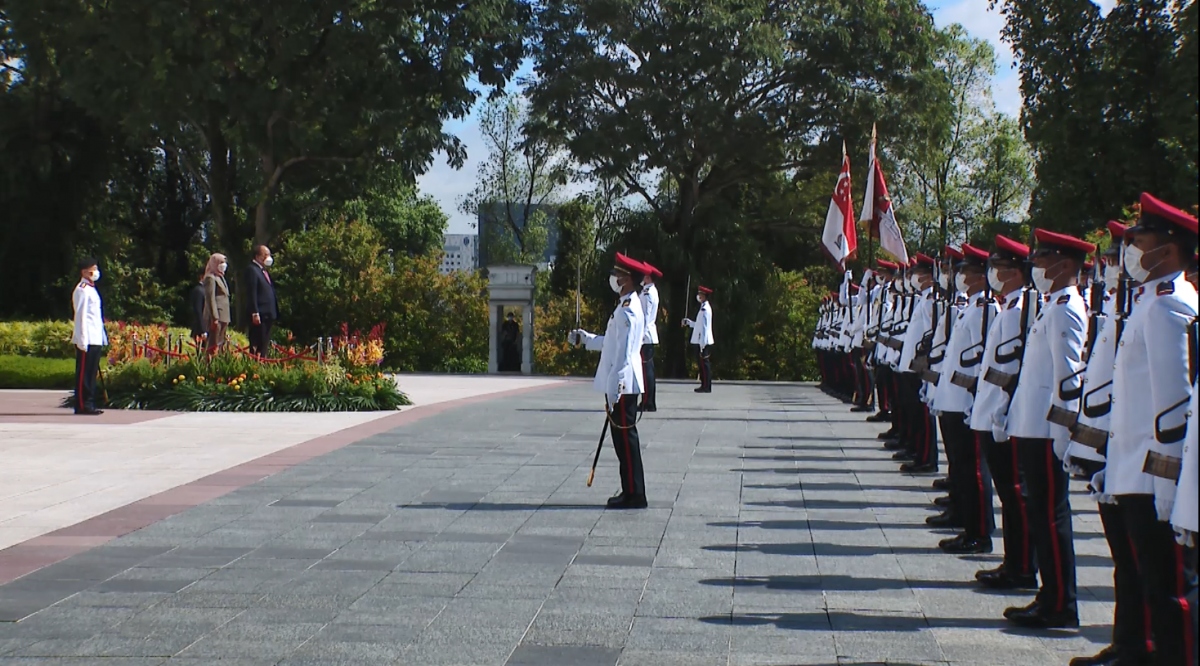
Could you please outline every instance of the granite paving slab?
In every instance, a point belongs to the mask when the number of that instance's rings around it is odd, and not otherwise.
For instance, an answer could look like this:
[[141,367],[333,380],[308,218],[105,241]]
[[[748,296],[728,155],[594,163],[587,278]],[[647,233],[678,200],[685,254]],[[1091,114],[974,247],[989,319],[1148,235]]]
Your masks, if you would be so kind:
[[998,555],[959,558],[941,554],[923,520],[934,511],[928,477],[902,476],[874,436],[882,430],[808,384],[718,383],[714,394],[696,396],[688,383],[664,382],[659,387],[659,412],[643,416],[641,430],[650,507],[644,511],[608,512],[603,503],[619,486],[615,456],[605,449],[593,488],[584,485],[603,414],[587,382],[567,382],[551,392],[527,393],[456,407],[267,474],[260,479],[0,586],[0,666],[27,664],[389,664],[485,666],[679,666],[895,664],[1054,664],[1097,651],[1107,641],[1112,610],[1111,567],[1095,510],[1078,488],[1072,499],[1078,538],[1081,630],[1039,633],[1013,630],[1000,616],[1005,606],[1027,603],[1028,594],[989,594],[975,587],[972,574],[999,561]]

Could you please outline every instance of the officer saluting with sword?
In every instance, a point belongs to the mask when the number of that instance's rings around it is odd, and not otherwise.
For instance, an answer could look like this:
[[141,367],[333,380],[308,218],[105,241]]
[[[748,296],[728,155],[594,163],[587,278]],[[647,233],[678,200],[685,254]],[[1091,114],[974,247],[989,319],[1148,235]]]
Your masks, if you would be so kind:
[[645,319],[639,294],[643,279],[648,270],[644,264],[617,252],[609,285],[619,297],[614,313],[610,318],[604,335],[595,335],[579,328],[569,334],[569,343],[586,345],[588,350],[602,352],[593,385],[594,390],[605,394],[607,426],[611,427],[613,443],[620,465],[621,493],[609,499],[607,506],[614,509],[635,509],[647,507],[646,492],[637,423],[639,396],[645,391],[641,352],[645,328]]

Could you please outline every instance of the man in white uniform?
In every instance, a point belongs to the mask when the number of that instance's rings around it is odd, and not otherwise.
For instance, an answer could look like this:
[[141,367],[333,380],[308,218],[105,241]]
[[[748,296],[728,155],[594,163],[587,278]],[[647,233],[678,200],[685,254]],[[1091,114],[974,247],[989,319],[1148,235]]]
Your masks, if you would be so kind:
[[1007,434],[1015,439],[1020,470],[1024,478],[1030,527],[1042,582],[1036,599],[1026,606],[1007,608],[1005,618],[1020,627],[1044,629],[1075,627],[1079,625],[1073,535],[1069,495],[1069,476],[1063,465],[1082,390],[1083,357],[1087,332],[1087,310],[1078,288],[1079,275],[1087,255],[1095,251],[1095,245],[1067,235],[1036,228],[1037,248],[1033,254],[1032,281],[1045,300],[1028,333],[1021,371],[1008,416]]
[[697,345],[698,361],[701,385],[694,390],[698,393],[712,393],[711,358],[711,349],[714,342],[712,326],[712,310],[708,300],[713,290],[704,286],[699,286],[696,298],[700,305],[699,311],[695,320],[683,319],[683,325],[692,328],[691,344]]
[[644,389],[641,356],[645,319],[638,294],[646,267],[639,262],[618,252],[610,278],[610,286],[618,296],[618,303],[610,319],[604,335],[598,336],[583,330],[573,331],[569,340],[574,343],[583,342],[589,350],[602,352],[593,385],[594,390],[605,395],[606,411],[620,468],[622,491],[608,501],[608,507],[615,509],[634,509],[647,507],[645,483],[637,426],[638,400]]
[[1133,309],[1119,342],[1114,378],[1112,414],[1102,493],[1116,497],[1132,542],[1136,544],[1138,576],[1149,608],[1156,663],[1164,664],[1193,664],[1197,663],[1197,580],[1195,547],[1178,546],[1171,522],[1182,465],[1187,406],[1191,399],[1193,382],[1189,365],[1189,328],[1197,313],[1197,291],[1183,276],[1197,243],[1197,218],[1143,193],[1139,223],[1126,231],[1124,266],[1132,279],[1142,284],[1134,293]]
[[660,299],[655,280],[663,276],[662,271],[647,263],[643,262],[647,272],[644,277],[641,295],[641,300],[645,321],[645,331],[641,351],[645,384],[645,391],[642,398],[641,411],[656,412],[656,387],[654,353],[659,341],[656,323],[659,309]]
[[80,280],[73,293],[74,324],[72,341],[76,348],[76,376],[74,410],[77,415],[98,415],[103,412],[95,408],[95,392],[102,347],[108,344],[103,320],[101,299],[94,285],[100,277],[97,260],[89,257],[79,261]]

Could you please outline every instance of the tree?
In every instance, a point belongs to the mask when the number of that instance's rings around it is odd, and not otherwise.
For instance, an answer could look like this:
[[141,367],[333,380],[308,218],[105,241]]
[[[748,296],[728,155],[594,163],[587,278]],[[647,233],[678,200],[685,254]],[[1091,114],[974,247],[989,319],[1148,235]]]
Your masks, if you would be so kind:
[[1197,141],[1195,1],[1175,3],[1164,0],[1136,0],[1120,3],[1104,18],[1091,0],[997,0],[1007,21],[1003,34],[1018,55],[1024,101],[1022,120],[1024,133],[1036,155],[1037,184],[1033,192],[1030,213],[1033,224],[1081,234],[1114,216],[1142,191],[1152,191],[1182,207],[1196,203],[1200,190],[1196,175]]
[[1032,157],[1016,119],[995,112],[980,125],[981,135],[974,145],[973,166],[967,185],[973,200],[971,208],[967,215],[968,225],[963,232],[964,239],[988,242],[997,233],[1003,233],[1024,220],[1030,193],[1034,185]]
[[460,209],[467,214],[485,216],[492,223],[484,233],[489,237],[480,239],[488,263],[541,263],[547,245],[550,223],[544,206],[557,203],[560,194],[572,175],[571,166],[559,144],[543,137],[530,136],[527,130],[532,122],[526,101],[519,95],[510,93],[490,101],[481,109],[479,125],[488,153],[488,158],[480,163],[476,188],[460,202]]
[[[912,100],[905,93],[920,89],[930,61],[935,30],[924,6],[911,0],[843,3],[826,0],[711,0],[700,4],[684,0],[555,0],[544,4],[540,17],[541,35],[535,47],[537,77],[528,88],[533,107],[545,120],[539,132],[564,139],[576,160],[594,169],[597,176],[614,178],[655,212],[667,234],[690,234],[698,210],[722,191],[764,174],[811,165],[809,148],[816,139],[844,133],[856,114],[893,116]],[[671,196],[659,196],[655,183],[664,181]]]
[[[991,79],[995,72],[995,53],[987,41],[969,38],[962,26],[955,24],[947,27],[938,58],[942,94],[931,98],[936,101],[925,108],[920,115],[920,138],[910,147],[902,147],[898,194],[910,232],[906,237],[917,241],[917,245],[927,248],[964,236],[965,225],[974,211],[971,183],[974,159],[987,139],[987,119],[992,114]],[[930,231],[938,232],[936,239],[930,238]]]
[[178,158],[203,187],[210,201],[218,235],[230,252],[243,247],[243,238],[269,242],[287,223],[271,216],[271,207],[287,181],[300,182],[330,168],[370,168],[379,164],[399,164],[407,174],[423,172],[437,150],[446,152],[452,164],[462,164],[462,143],[442,129],[446,118],[465,116],[479,94],[471,85],[472,76],[486,87],[499,88],[513,75],[522,54],[528,6],[521,0],[480,0],[465,12],[456,2],[429,0],[400,4],[364,0],[269,3],[246,3],[233,0],[190,0],[182,5],[139,0],[112,3],[95,0],[11,0],[6,4],[16,33],[61,72],[68,97]]

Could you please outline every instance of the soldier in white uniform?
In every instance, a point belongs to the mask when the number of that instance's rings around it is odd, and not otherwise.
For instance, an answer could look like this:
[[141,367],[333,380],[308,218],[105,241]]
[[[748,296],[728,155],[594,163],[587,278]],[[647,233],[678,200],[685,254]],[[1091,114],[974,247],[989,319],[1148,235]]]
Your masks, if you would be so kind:
[[597,336],[581,329],[572,332],[572,342],[583,342],[589,350],[602,352],[593,385],[594,390],[605,395],[607,415],[620,468],[622,491],[608,501],[608,508],[621,509],[645,508],[647,504],[644,476],[637,426],[638,400],[644,389],[641,354],[645,320],[638,293],[646,267],[639,262],[618,252],[610,279],[610,286],[619,298],[604,335]]
[[656,323],[660,302],[659,293],[655,284],[655,280],[663,276],[661,271],[648,263],[644,263],[647,272],[644,278],[641,294],[642,307],[645,318],[645,332],[641,351],[643,362],[643,371],[645,386],[641,407],[642,411],[651,412],[657,412],[656,399],[656,387],[654,353],[659,341]]
[[1089,325],[1089,349],[1077,423],[1071,429],[1072,440],[1068,450],[1067,465],[1070,470],[1095,481],[1092,495],[1098,502],[1098,511],[1113,561],[1115,605],[1111,644],[1095,655],[1071,659],[1070,666],[1114,666],[1118,664],[1151,664],[1152,639],[1147,621],[1145,598],[1138,578],[1136,545],[1130,540],[1122,512],[1112,496],[1095,491],[1104,487],[1105,452],[1108,446],[1115,357],[1127,310],[1126,280],[1121,273],[1120,257],[1126,226],[1111,220],[1107,227],[1113,241],[1102,258],[1102,280],[1091,285],[1093,300],[1089,314],[1093,323]]
[[97,260],[89,257],[79,261],[80,280],[72,295],[74,322],[72,341],[76,349],[76,373],[74,411],[79,415],[98,415],[103,412],[95,407],[96,380],[99,370],[102,347],[108,344],[103,320],[101,299],[94,285],[101,278]]
[[965,243],[962,248],[963,259],[957,268],[955,289],[967,295],[968,304],[956,317],[943,362],[940,379],[934,391],[932,409],[940,414],[943,439],[946,443],[947,453],[954,447],[956,459],[952,462],[949,488],[956,517],[963,530],[958,536],[943,541],[938,545],[943,551],[953,554],[973,554],[991,552],[995,526],[991,477],[984,457],[983,444],[970,427],[968,421],[978,380],[978,369],[984,353],[986,330],[999,311],[987,290],[987,264],[989,253]]
[[[697,345],[698,362],[700,377],[700,386],[694,390],[698,393],[712,393],[711,358],[711,353],[714,342],[712,326],[712,310],[708,300],[713,290],[704,286],[699,286],[696,297],[700,305],[699,311],[695,320],[689,319],[683,319],[683,325],[692,328],[691,344]],[[840,336],[842,328],[837,328]]]
[[877,293],[874,297],[874,307],[873,321],[868,325],[869,352],[874,370],[874,379],[877,402],[877,412],[865,420],[872,422],[890,422],[892,418],[892,404],[894,400],[891,390],[892,377],[890,367],[886,364],[887,344],[890,339],[893,325],[895,297],[892,284],[899,265],[886,260],[879,260],[876,274],[878,279]]
[[981,443],[996,493],[1001,501],[1004,559],[997,568],[977,571],[976,578],[983,586],[995,589],[1028,589],[1037,587],[1037,566],[1031,535],[1023,480],[1019,467],[1016,445],[1005,430],[1012,396],[1021,367],[1023,351],[1037,296],[1026,287],[1029,247],[1002,235],[995,235],[995,246],[989,259],[988,279],[999,313],[988,328],[983,356],[978,373],[980,378],[969,417],[969,425]]
[[[956,460],[960,449],[967,444],[969,437],[963,437],[961,430],[956,431],[954,422],[947,424],[945,418],[933,407],[933,399],[942,379],[941,374],[954,324],[966,304],[965,296],[957,289],[955,267],[965,257],[960,250],[947,244],[943,251],[938,278],[937,297],[934,304],[934,331],[925,370],[920,373],[922,377],[921,399],[929,406],[931,413],[943,431],[941,439],[946,455],[948,474],[945,480],[945,489],[949,494],[935,499],[934,504],[944,509],[941,513],[927,518],[925,523],[937,527],[964,527],[962,516],[958,512],[961,508],[952,506],[957,492],[952,481],[955,476]],[[946,434],[946,427],[956,434],[952,437]],[[949,543],[953,539],[946,539],[941,543]]]
[[930,342],[934,333],[934,259],[922,253],[917,253],[910,283],[918,293],[913,313],[906,332],[897,368],[901,375],[900,388],[901,399],[909,422],[908,444],[910,448],[900,452],[894,459],[909,461],[901,465],[902,472],[923,474],[936,472],[938,468],[937,437],[937,426],[927,404],[921,400],[920,395],[923,380],[913,365],[918,356],[927,356]]
[[1117,497],[1131,541],[1136,544],[1138,573],[1149,608],[1157,664],[1195,664],[1197,659],[1196,549],[1177,545],[1171,520],[1181,466],[1186,417],[1193,386],[1189,357],[1189,328],[1197,313],[1197,291],[1183,276],[1197,242],[1197,218],[1143,193],[1139,223],[1126,231],[1124,269],[1141,285],[1134,293],[1133,309],[1118,346],[1114,379],[1113,407],[1102,492]]
[[1079,275],[1087,255],[1095,251],[1095,245],[1067,235],[1038,229],[1034,233],[1039,246],[1033,255],[1032,279],[1045,301],[1029,332],[1021,372],[1008,416],[1007,433],[1016,440],[1020,469],[1024,477],[1029,520],[1039,564],[1041,586],[1035,600],[1027,606],[1006,609],[1005,618],[1021,627],[1047,629],[1079,626],[1074,548],[1069,497],[1069,476],[1063,465],[1082,390],[1083,357],[1087,332],[1087,310],[1078,289]]

